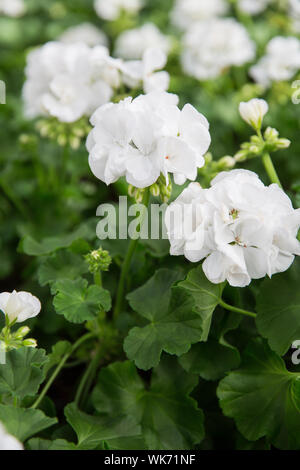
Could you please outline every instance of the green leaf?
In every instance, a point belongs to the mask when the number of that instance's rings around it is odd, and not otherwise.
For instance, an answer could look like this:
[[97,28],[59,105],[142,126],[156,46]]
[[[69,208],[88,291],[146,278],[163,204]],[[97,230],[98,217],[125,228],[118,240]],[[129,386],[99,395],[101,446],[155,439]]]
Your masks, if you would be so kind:
[[258,340],[250,344],[244,353],[242,366],[239,370],[232,372],[220,382],[217,393],[224,414],[235,419],[237,427],[243,436],[250,441],[254,441],[266,436],[275,447],[282,449],[300,449],[300,373],[294,373],[288,372],[282,359],[269,349],[265,342]]
[[238,327],[241,320],[240,316],[233,314],[226,314],[224,318],[221,322],[212,328],[212,333],[207,342],[198,343],[192,346],[189,352],[182,356],[179,361],[182,366],[187,372],[199,375],[206,380],[217,380],[224,377],[225,373],[238,367],[240,363],[240,355],[238,350],[228,342],[225,337],[228,332]]
[[38,272],[38,278],[40,285],[44,286],[52,283],[62,279],[66,279],[73,280],[79,277],[84,274],[88,271],[88,267],[82,257],[73,253],[66,251],[60,251],[47,258],[43,264],[39,267]]
[[201,340],[206,342],[210,329],[213,312],[221,300],[224,284],[213,284],[208,280],[203,272],[201,265],[196,268],[191,270],[186,279],[177,285],[186,290],[195,301],[195,306],[194,310],[199,314],[202,320],[202,328],[203,332]]
[[0,366],[0,394],[9,394],[10,396],[22,399],[26,396],[32,396],[36,394],[41,383],[44,379],[44,372],[42,367],[48,360],[48,359],[44,350],[25,347],[19,349],[10,351],[6,355],[6,363]]
[[81,225],[78,229],[71,233],[58,236],[44,238],[41,242],[37,241],[30,235],[24,237],[19,246],[19,251],[31,256],[39,256],[51,254],[59,249],[71,247],[72,243],[80,239],[86,239],[90,240],[96,237],[96,228],[95,223],[93,220]]
[[8,432],[14,436],[22,442],[26,441],[29,438],[57,423],[57,419],[47,417],[41,410],[20,408],[10,405],[6,405],[0,404],[0,422],[2,422]]
[[104,440],[108,442],[123,438],[131,438],[135,439],[141,432],[140,426],[138,426],[133,418],[129,416],[123,416],[119,419],[114,420],[110,417],[106,418],[88,415],[80,411],[75,404],[69,404],[65,409],[65,413],[67,420],[74,430],[75,430],[78,440],[76,447],[81,450],[92,450],[98,448]]
[[300,292],[299,288],[300,280],[300,261],[298,258],[287,272],[275,276],[271,279],[267,279],[262,283],[257,300],[257,309],[258,315],[256,321],[257,327],[261,335],[267,339],[271,348],[280,355],[284,355],[291,346],[294,341],[300,339]]
[[204,435],[203,422],[203,413],[197,406],[196,402],[189,396],[197,383],[197,377],[187,375],[173,358],[165,358],[153,373],[150,387],[146,387],[133,364],[129,361],[122,363],[115,363],[101,370],[98,383],[92,394],[92,400],[96,409],[105,416],[117,418],[123,415],[131,416],[142,428],[142,433],[145,438],[148,449],[164,450],[179,449],[189,449],[202,440]]
[[132,293],[127,297],[132,308],[142,316],[148,320],[149,324],[142,328],[136,327],[131,330],[124,343],[124,349],[129,359],[134,360],[137,367],[146,370],[158,365],[162,351],[179,356],[187,352],[190,348],[191,344],[201,340],[202,334],[202,321],[198,314],[193,311],[194,301],[192,297],[185,291],[179,288],[174,288],[172,293],[171,286],[178,278],[178,274],[170,270],[163,269],[156,272],[154,276],[143,286]]
[[88,283],[84,278],[72,281],[70,280],[60,281],[55,284],[56,291],[58,291],[54,299],[54,306],[57,313],[64,316],[69,322],[77,323],[81,323],[86,321],[93,320],[101,309],[109,311],[111,307],[111,300],[110,293],[101,287],[94,285],[88,287]]

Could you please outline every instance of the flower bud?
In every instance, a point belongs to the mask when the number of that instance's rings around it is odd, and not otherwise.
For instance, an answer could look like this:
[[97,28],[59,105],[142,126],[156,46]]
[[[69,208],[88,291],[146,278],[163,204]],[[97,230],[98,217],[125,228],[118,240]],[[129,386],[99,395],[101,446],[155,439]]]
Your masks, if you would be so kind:
[[14,334],[14,339],[19,340],[17,339],[22,339],[30,332],[30,328],[26,326],[19,328]]
[[151,193],[154,197],[158,197],[160,194],[160,190],[159,185],[155,183],[156,184],[154,184],[150,187],[150,191]]
[[218,166],[225,169],[230,169],[234,167],[236,163],[235,159],[233,157],[229,156],[225,156],[220,159],[218,163]]
[[263,119],[267,112],[269,108],[267,102],[264,100],[255,98],[247,102],[241,102],[239,106],[239,111],[242,118],[251,126],[256,130],[261,129]]
[[35,339],[31,338],[24,340],[22,344],[24,345],[22,346],[33,347],[33,348],[37,347],[37,341]]
[[235,154],[234,159],[237,162],[242,162],[247,160],[248,155],[248,151],[246,150],[241,150]]
[[276,129],[271,127],[267,127],[266,131],[265,129],[264,138],[267,140],[273,140],[278,138],[279,134],[279,133]]
[[285,149],[289,147],[291,143],[291,141],[287,139],[283,138],[281,138],[277,140],[276,145],[277,143],[277,148],[280,149]]
[[100,271],[108,271],[110,265],[112,261],[111,256],[110,256],[108,251],[104,250],[101,247],[97,250],[95,250],[85,256],[85,258],[89,266],[89,271],[94,274]]

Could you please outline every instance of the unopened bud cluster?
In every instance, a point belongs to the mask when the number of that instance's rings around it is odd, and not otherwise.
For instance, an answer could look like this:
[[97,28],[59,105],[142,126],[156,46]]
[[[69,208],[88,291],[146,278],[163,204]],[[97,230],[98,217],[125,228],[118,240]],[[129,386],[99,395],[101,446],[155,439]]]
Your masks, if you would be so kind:
[[5,326],[2,330],[0,334],[0,341],[3,346],[5,351],[7,352],[11,350],[20,348],[24,346],[29,347],[37,347],[37,343],[35,339],[31,338],[23,339],[30,333],[30,328],[26,326],[20,327],[16,332],[12,332],[9,326]]
[[230,170],[234,167],[236,163],[235,159],[231,156],[225,156],[217,160],[213,160],[213,155],[209,152],[204,156],[205,160],[205,165],[203,169],[198,170],[198,174],[204,178],[202,182],[204,186],[208,186],[213,178],[220,172]]
[[278,131],[274,128],[268,127],[265,131],[262,138],[257,135],[255,135],[250,138],[250,142],[243,143],[241,146],[241,150],[234,156],[235,162],[241,162],[257,157],[261,155],[265,152],[274,152],[279,150],[288,148],[291,142],[287,139],[279,137]]
[[110,256],[108,251],[104,250],[101,247],[97,250],[95,250],[86,255],[85,258],[87,262],[89,267],[89,271],[93,274],[95,274],[100,271],[104,272],[109,270],[109,267],[112,261],[111,256]]
[[82,140],[86,138],[91,129],[88,123],[87,118],[84,117],[79,120],[71,124],[58,121],[56,118],[41,119],[37,122],[36,127],[38,131],[42,137],[47,138],[56,142],[60,147],[69,146],[74,150],[78,149],[82,141]]

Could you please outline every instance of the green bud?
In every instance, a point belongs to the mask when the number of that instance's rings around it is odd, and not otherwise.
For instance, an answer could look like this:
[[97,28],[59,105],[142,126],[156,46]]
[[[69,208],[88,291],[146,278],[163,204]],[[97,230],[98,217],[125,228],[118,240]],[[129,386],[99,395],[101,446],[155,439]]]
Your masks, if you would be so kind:
[[35,339],[31,338],[24,340],[22,343],[23,346],[32,347],[34,348],[37,347],[37,341]]
[[218,164],[219,168],[230,169],[234,167],[236,163],[236,161],[233,157],[229,156],[224,156],[226,157],[222,157],[218,162]]
[[30,332],[30,328],[26,326],[24,326],[20,328],[14,333],[14,339],[19,340],[17,339],[22,339]]
[[104,250],[101,247],[97,250],[95,250],[85,256],[85,259],[89,266],[89,271],[94,274],[98,272],[99,271],[108,271],[112,260],[111,256],[110,256],[108,251]]
[[160,188],[158,184],[156,183],[154,184],[150,187],[150,191],[151,193],[154,197],[158,197],[160,194]]
[[275,128],[269,127],[265,130],[264,136],[265,140],[274,140],[278,138],[279,134],[279,133]]
[[283,138],[281,138],[277,140],[276,145],[277,143],[277,148],[280,149],[284,149],[289,148],[289,147],[291,143],[291,141],[287,139]]

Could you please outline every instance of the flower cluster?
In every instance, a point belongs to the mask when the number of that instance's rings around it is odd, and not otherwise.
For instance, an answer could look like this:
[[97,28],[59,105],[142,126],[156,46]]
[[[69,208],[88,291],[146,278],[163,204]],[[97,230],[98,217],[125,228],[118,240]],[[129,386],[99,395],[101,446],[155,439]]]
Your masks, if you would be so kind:
[[26,9],[25,5],[24,0],[0,0],[0,14],[4,14],[8,16],[15,17],[19,17],[23,15],[25,13]]
[[155,24],[151,23],[147,23],[140,27],[125,31],[117,38],[115,46],[115,56],[125,59],[142,59],[144,52],[149,48],[156,48],[160,49],[167,54],[170,49],[170,39],[161,33]]
[[245,287],[253,280],[288,270],[294,259],[294,255],[300,255],[300,244],[296,237],[300,224],[300,209],[294,210],[289,198],[275,183],[266,188],[255,173],[245,170],[233,170],[229,172],[222,172],[213,180],[209,189],[202,189],[198,183],[192,183],[166,211],[166,224],[171,245],[171,255],[183,255],[192,262],[198,262],[204,258],[203,269],[208,279],[214,283],[221,283],[227,280],[231,286]]
[[108,271],[110,265],[112,261],[112,259],[107,250],[103,250],[101,247],[97,250],[95,250],[89,253],[85,256],[85,259],[89,267],[89,271],[94,274],[95,274],[100,271]]
[[108,49],[102,46],[89,47],[82,42],[78,43],[49,42],[43,46],[32,51],[28,56],[26,71],[27,80],[24,85],[23,94],[25,105],[25,115],[31,119],[40,116],[52,116],[63,122],[69,123],[74,122],[85,116],[90,117],[98,107],[111,101],[115,92],[123,83],[129,86],[144,87],[145,92],[157,90],[167,90],[169,82],[169,76],[167,72],[153,73],[155,71],[163,68],[166,62],[166,56],[162,51],[154,49],[147,49],[141,61],[124,61],[110,57]]
[[110,103],[99,108],[92,117],[91,122],[94,127],[87,140],[87,148],[89,152],[89,163],[92,171],[96,177],[108,184],[117,181],[121,176],[125,176],[128,183],[138,188],[143,188],[154,185],[162,173],[168,185],[168,174],[173,173],[176,184],[183,184],[187,179],[195,180],[197,176],[197,168],[204,166],[204,156],[210,144],[209,125],[205,117],[189,104],[185,105],[181,111],[178,107],[178,96],[170,94],[153,92],[146,95],[142,95],[135,99],[128,98],[116,104]]
[[123,11],[125,11],[131,14],[136,14],[142,8],[143,4],[143,0],[95,0],[94,5],[97,15],[101,18],[105,20],[112,21],[118,19]]
[[171,20],[174,25],[183,30],[188,30],[194,23],[207,20],[215,17],[220,16],[226,13],[228,9],[228,5],[225,0],[176,0],[174,7],[171,13]]
[[238,0],[238,8],[243,12],[250,15],[256,15],[264,11],[268,6],[270,4],[272,0]]
[[90,116],[97,107],[110,101],[113,95],[113,89],[120,85],[120,73],[118,69],[118,62],[110,57],[107,49],[101,45],[91,49],[83,43],[67,44],[59,42],[50,42],[39,48],[32,51],[28,57],[26,72],[27,79],[23,89],[23,95],[25,103],[25,114],[31,118],[43,115],[49,115],[57,118],[63,122],[73,122],[85,115]]
[[93,47],[99,45],[108,46],[108,41],[107,36],[102,31],[92,24],[86,22],[69,28],[59,37],[59,41],[65,43],[71,44],[78,43],[83,43],[90,47]]
[[256,82],[265,87],[269,87],[273,81],[290,80],[300,68],[300,41],[294,37],[286,37],[276,36],[267,44],[266,55],[261,58],[257,64],[251,67],[250,74]]
[[13,436],[9,434],[1,423],[0,424],[0,451],[8,451],[23,450],[23,447],[21,443]]
[[218,76],[227,68],[231,66],[240,66],[255,59],[255,44],[250,38],[246,29],[233,18],[217,18],[206,22],[197,23],[191,27],[184,37],[183,42],[184,48],[181,59],[183,68],[186,73],[200,80],[210,79]]

